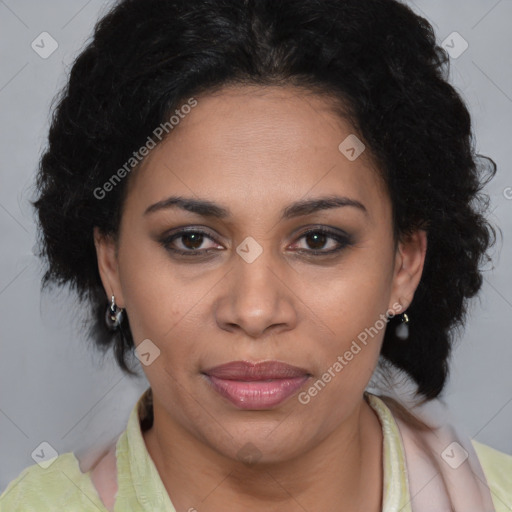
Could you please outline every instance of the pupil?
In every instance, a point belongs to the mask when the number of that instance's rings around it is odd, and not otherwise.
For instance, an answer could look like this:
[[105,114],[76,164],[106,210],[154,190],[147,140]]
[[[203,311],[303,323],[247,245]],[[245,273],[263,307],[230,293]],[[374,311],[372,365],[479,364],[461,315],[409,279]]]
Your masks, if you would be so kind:
[[[322,249],[325,244],[326,239],[326,235],[321,233],[317,233],[313,234],[308,234],[307,237],[308,245],[313,249]],[[308,243],[311,240],[313,240],[313,244]]]
[[[201,234],[185,234],[182,238],[183,243],[188,249],[192,249],[192,250],[196,249],[201,246],[201,245],[203,241],[203,235]],[[187,240],[191,241],[191,244],[190,244],[186,242]]]

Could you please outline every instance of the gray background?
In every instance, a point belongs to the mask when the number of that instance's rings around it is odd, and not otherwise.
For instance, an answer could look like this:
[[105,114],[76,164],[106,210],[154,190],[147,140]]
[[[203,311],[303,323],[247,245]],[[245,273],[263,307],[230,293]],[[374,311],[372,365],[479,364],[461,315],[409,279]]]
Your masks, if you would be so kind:
[[[1,113],[0,222],[0,491],[27,466],[34,463],[31,454],[42,441],[47,441],[60,453],[83,450],[94,446],[97,451],[123,430],[132,406],[147,385],[145,378],[129,379],[118,370],[111,357],[103,357],[91,350],[81,333],[80,312],[74,297],[66,292],[40,294],[41,266],[34,254],[35,228],[32,211],[28,201],[33,195],[33,179],[46,137],[52,99],[65,82],[71,63],[91,34],[94,23],[111,3],[100,0],[79,1],[59,0],[0,0],[0,109]],[[512,190],[512,144],[511,138],[512,103],[512,0],[419,0],[409,5],[432,23],[440,43],[456,30],[469,43],[468,50],[451,60],[451,80],[469,104],[473,119],[478,151],[494,158],[500,170],[487,190],[492,200],[492,218],[503,230],[503,239],[495,252],[495,268],[487,271],[480,299],[474,302],[471,316],[462,340],[455,350],[450,380],[444,395],[454,417],[469,435],[502,451],[512,454],[512,347],[509,324],[512,313]],[[42,58],[30,47],[33,40],[46,30],[58,43],[58,49],[47,59]],[[462,48],[455,39],[454,50]]]

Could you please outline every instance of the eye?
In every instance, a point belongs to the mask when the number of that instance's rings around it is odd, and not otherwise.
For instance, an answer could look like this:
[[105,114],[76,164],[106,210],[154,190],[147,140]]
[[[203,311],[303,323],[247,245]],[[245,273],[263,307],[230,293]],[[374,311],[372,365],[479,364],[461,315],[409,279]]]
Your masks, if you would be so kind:
[[206,240],[214,241],[210,235],[204,231],[196,229],[192,230],[183,230],[175,233],[161,240],[161,244],[168,250],[177,254],[188,256],[194,256],[203,255],[213,250],[219,250],[211,247],[203,247]]
[[324,255],[333,254],[339,252],[344,248],[352,243],[350,236],[348,234],[337,232],[322,227],[309,230],[301,235],[298,240],[304,239],[307,248],[296,248],[297,252],[308,253],[314,255]]

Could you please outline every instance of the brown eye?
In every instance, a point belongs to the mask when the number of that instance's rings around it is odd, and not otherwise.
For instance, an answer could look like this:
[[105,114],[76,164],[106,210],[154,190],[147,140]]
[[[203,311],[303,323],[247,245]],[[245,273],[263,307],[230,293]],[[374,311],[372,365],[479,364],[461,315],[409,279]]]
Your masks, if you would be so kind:
[[316,250],[322,249],[325,245],[329,237],[322,233],[316,232],[312,232],[314,233],[309,233],[305,235],[305,239],[309,247],[310,248]]
[[212,242],[215,242],[211,236],[207,233],[197,229],[195,230],[182,230],[164,238],[160,242],[165,249],[176,254],[187,256],[198,256],[206,254],[214,250],[218,250],[218,245],[214,246],[204,247],[208,240]]
[[193,250],[197,250],[202,244],[204,239],[204,235],[200,233],[186,233],[181,236],[182,244],[188,249]]
[[306,247],[302,247],[301,248],[297,241],[294,248],[298,252],[314,255],[327,255],[339,252],[344,248],[352,243],[351,237],[347,233],[343,234],[322,228],[318,228],[307,231],[300,236],[298,240],[304,240]]

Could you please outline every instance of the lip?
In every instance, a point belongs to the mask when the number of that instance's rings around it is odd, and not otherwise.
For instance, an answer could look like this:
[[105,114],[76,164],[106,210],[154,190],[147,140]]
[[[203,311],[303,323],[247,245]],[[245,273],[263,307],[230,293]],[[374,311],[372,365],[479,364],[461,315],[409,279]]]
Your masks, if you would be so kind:
[[283,402],[297,391],[311,376],[305,369],[277,361],[266,361],[255,363],[247,361],[232,361],[206,370],[202,372],[207,378],[213,389],[240,409],[260,410],[275,407]]

